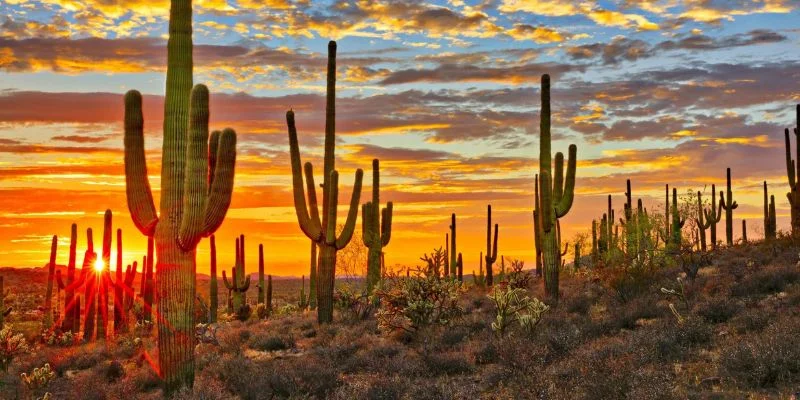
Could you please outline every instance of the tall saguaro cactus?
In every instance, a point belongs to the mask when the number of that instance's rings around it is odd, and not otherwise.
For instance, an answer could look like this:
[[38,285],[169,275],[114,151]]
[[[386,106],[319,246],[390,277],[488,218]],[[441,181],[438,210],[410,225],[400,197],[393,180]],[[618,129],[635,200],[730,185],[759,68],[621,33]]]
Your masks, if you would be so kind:
[[539,200],[540,210],[539,221],[545,285],[545,293],[557,304],[559,295],[560,239],[558,232],[558,219],[564,217],[570,211],[574,198],[574,192],[577,148],[574,144],[569,146],[569,155],[565,182],[564,177],[564,158],[563,153],[556,153],[554,167],[551,158],[551,142],[550,77],[546,73],[541,80],[540,146],[539,163],[539,186],[540,196]]
[[154,236],[158,256],[155,282],[157,286],[159,367],[167,395],[183,386],[192,386],[194,378],[194,301],[196,294],[196,247],[201,238],[214,232],[223,221],[231,200],[234,174],[236,133],[230,129],[213,133],[209,142],[208,124],[209,116],[209,94],[206,86],[198,85],[193,88],[192,27],[192,0],[171,0],[167,54],[166,94],[164,108],[160,204],[160,219],[157,214],[148,180],[144,151],[142,104],[142,95],[136,91],[129,91],[125,96],[125,155],[126,189],[128,204],[134,224],[145,236]]
[[[702,193],[697,191],[698,212],[695,221],[698,228],[698,232],[700,241],[700,246],[702,251],[707,251],[706,236],[706,229],[711,228],[711,220],[704,220],[704,211],[702,199]],[[713,202],[711,207],[714,207]]]
[[534,236],[535,266],[536,276],[542,276],[541,239],[539,235],[540,231],[540,221],[539,216],[540,212],[539,193],[539,175],[535,174],[535,193],[533,217],[534,221]]
[[318,322],[329,323],[333,318],[333,294],[335,274],[336,253],[347,245],[352,238],[358,214],[363,174],[362,169],[357,169],[348,215],[342,231],[337,238],[336,231],[338,200],[338,180],[339,174],[335,167],[335,108],[336,42],[330,41],[328,49],[325,139],[324,141],[323,194],[322,217],[318,208],[312,165],[308,162],[304,165],[308,192],[308,205],[303,184],[303,176],[293,110],[287,111],[287,121],[290,146],[290,154],[293,179],[293,195],[295,209],[300,227],[306,236],[319,245],[320,252],[317,279]]
[[263,244],[259,244],[258,274],[258,291],[257,304],[264,304],[265,300],[265,291],[266,293],[264,274],[265,269],[264,265],[264,261]]
[[776,213],[774,195],[768,195],[767,181],[763,181],[764,205],[764,226],[765,240],[768,241],[775,239],[777,235]]
[[490,288],[493,284],[493,270],[492,268],[497,259],[498,229],[498,224],[494,224],[494,239],[493,243],[491,234],[492,230],[492,218],[491,205],[487,205],[487,232],[486,241],[487,245],[486,260],[486,283]]
[[720,192],[720,203],[725,210],[726,224],[726,243],[729,247],[733,245],[733,211],[738,207],[738,203],[732,199],[733,196],[731,186],[731,172],[730,168],[727,168],[727,202],[722,192]]
[[105,340],[107,332],[108,318],[108,283],[110,276],[110,259],[112,240],[112,213],[108,208],[104,215],[104,225],[101,258],[102,256],[102,271],[98,271],[97,289],[97,310],[96,339],[101,340]]
[[796,151],[796,159],[792,160],[792,152],[789,129],[785,129],[785,149],[787,174],[790,191],[786,194],[790,204],[792,236],[796,237],[800,236],[800,135],[800,107],[800,103],[796,107],[796,121],[797,126],[794,130]]
[[[716,202],[716,189],[714,184],[712,184],[711,194],[712,196],[711,202],[709,208],[703,211],[706,219],[706,222],[709,226],[710,232],[709,238],[711,243],[711,249],[715,250],[717,245],[716,226],[720,222],[722,213],[723,203],[720,199],[719,203]],[[720,195],[722,199],[722,193],[720,190]]]
[[242,315],[243,309],[247,304],[246,299],[246,293],[249,289],[251,281],[250,275],[245,273],[244,235],[241,235],[236,241],[236,260],[232,272],[231,280],[229,281],[225,271],[222,272],[223,282],[226,287],[232,294],[232,300],[233,312]]
[[84,296],[85,302],[84,328],[83,331],[83,340],[87,342],[93,339],[95,331],[95,322],[97,297],[95,288],[97,285],[98,275],[93,268],[97,255],[94,251],[93,242],[93,232],[91,228],[87,228],[87,249],[85,253],[82,267],[86,274],[86,280]]
[[368,249],[367,282],[367,290],[371,292],[372,288],[381,280],[381,256],[383,252],[382,248],[388,245],[391,237],[391,231],[393,202],[388,202],[386,208],[380,209],[380,183],[379,160],[374,158],[372,162],[373,172],[372,195],[372,201],[362,205],[362,239],[364,244]]
[[450,235],[450,243],[449,256],[450,254],[449,269],[445,275],[455,277],[457,273],[457,260],[456,237],[456,232],[457,228],[456,221],[456,214],[452,212],[451,216]]
[[44,321],[44,329],[52,329],[54,321],[52,305],[52,296],[55,277],[57,245],[57,236],[53,235],[51,243],[51,249],[48,267],[48,272],[47,289],[44,307],[45,314]]
[[682,218],[679,211],[677,199],[677,188],[672,188],[672,200],[671,211],[672,217],[670,225],[669,244],[674,251],[679,251],[682,240],[682,229],[685,223],[685,218]]

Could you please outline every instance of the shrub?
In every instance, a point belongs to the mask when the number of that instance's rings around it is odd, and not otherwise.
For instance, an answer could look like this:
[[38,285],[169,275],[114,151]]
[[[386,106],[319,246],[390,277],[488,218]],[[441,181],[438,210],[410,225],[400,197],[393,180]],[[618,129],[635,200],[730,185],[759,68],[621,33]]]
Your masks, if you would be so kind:
[[732,287],[731,294],[738,297],[743,297],[766,294],[777,293],[781,291],[790,284],[800,281],[800,271],[793,266],[788,266],[784,267],[763,269],[750,274],[746,274],[742,280]]
[[285,350],[293,348],[295,344],[294,339],[290,336],[279,336],[275,335],[269,336],[263,335],[259,335],[252,338],[249,345],[251,348],[262,351],[270,351]]
[[513,288],[506,284],[501,283],[493,288],[491,292],[488,296],[493,302],[496,308],[496,313],[495,320],[491,325],[493,331],[501,336],[505,334],[507,328],[516,322],[526,333],[531,334],[540,321],[542,314],[549,310],[548,306],[535,298],[531,299],[525,294],[527,290],[519,288]]
[[374,291],[380,302],[380,307],[376,315],[379,328],[385,331],[396,331],[400,330],[413,333],[424,327],[434,324],[446,326],[465,313],[457,301],[462,290],[459,282],[451,279],[440,279],[437,275],[429,274],[415,277],[401,277],[385,278],[382,286]]
[[41,368],[34,368],[31,374],[21,373],[21,380],[25,385],[28,390],[34,390],[46,387],[53,378],[55,378],[55,372],[51,370],[50,364],[46,364]]
[[703,317],[708,321],[714,323],[723,323],[727,321],[737,313],[740,309],[740,307],[728,299],[717,298],[709,300],[708,302],[702,304],[698,307],[697,314]]
[[9,327],[4,327],[0,332],[0,367],[3,371],[7,371],[10,364],[14,358],[20,354],[27,352],[29,349],[28,345],[22,334],[14,334]]
[[434,375],[452,375],[463,374],[472,372],[472,367],[468,360],[463,355],[455,353],[450,353],[438,354],[434,352],[428,352],[423,356],[423,360],[429,372]]
[[345,285],[341,288],[336,290],[334,294],[334,306],[340,313],[345,320],[353,322],[365,320],[373,314],[374,308],[370,297],[365,293],[360,293],[352,288],[348,285]]
[[751,388],[768,388],[783,384],[788,384],[800,381],[800,338],[797,334],[797,326],[800,326],[800,320],[795,319],[771,326],[761,333],[744,337],[728,347],[722,349],[720,359],[720,368],[723,373],[741,385]]

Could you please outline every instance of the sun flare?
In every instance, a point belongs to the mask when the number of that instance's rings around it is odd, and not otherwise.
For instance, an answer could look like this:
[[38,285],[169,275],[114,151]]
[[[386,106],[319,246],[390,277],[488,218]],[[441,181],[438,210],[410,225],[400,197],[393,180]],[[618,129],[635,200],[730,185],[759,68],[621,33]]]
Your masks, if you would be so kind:
[[104,269],[104,264],[102,259],[99,258],[95,261],[94,266],[95,271],[100,272]]

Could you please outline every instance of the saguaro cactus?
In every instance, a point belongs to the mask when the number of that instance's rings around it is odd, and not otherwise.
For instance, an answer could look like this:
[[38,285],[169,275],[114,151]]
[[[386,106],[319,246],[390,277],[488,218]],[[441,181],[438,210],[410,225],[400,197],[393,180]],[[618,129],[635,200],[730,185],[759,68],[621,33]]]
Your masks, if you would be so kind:
[[9,295],[9,291],[4,290],[4,277],[0,275],[0,331],[4,328],[5,317],[7,317],[12,311],[14,307],[6,307],[5,303],[6,299]]
[[63,319],[61,327],[64,332],[74,332],[79,331],[79,326],[75,327],[74,322],[76,318],[75,314],[75,291],[76,287],[72,284],[76,281],[75,271],[76,265],[77,235],[77,225],[73,223],[71,227],[70,241],[69,260],[67,266],[66,280],[60,280],[61,276],[57,275],[59,279],[58,284],[65,291]]
[[539,175],[535,174],[535,193],[533,217],[534,221],[534,238],[535,260],[535,270],[537,276],[542,276],[541,240],[540,234],[540,221],[539,216],[540,212],[539,195]]
[[287,121],[290,145],[290,153],[293,181],[294,204],[299,224],[304,234],[319,245],[320,255],[317,278],[318,322],[323,323],[330,323],[333,317],[333,292],[335,277],[336,252],[344,248],[352,238],[358,213],[363,173],[361,169],[357,169],[348,213],[344,228],[338,237],[336,236],[338,199],[338,181],[339,173],[335,169],[335,102],[336,42],[330,41],[328,48],[326,111],[326,121],[324,147],[323,192],[322,219],[318,208],[312,166],[309,162],[304,165],[308,192],[308,206],[304,189],[299,148],[293,110],[287,111]]
[[541,238],[545,288],[546,293],[557,305],[559,293],[560,239],[557,231],[558,219],[565,216],[571,208],[574,197],[577,146],[569,145],[569,154],[566,177],[564,182],[564,157],[562,153],[556,153],[554,171],[551,159],[551,141],[550,124],[551,120],[550,101],[550,76],[545,74],[542,78],[541,83],[540,144],[539,164],[540,194],[540,230],[539,234]]
[[715,251],[717,244],[716,227],[721,219],[723,203],[722,201],[722,193],[720,190],[720,202],[716,204],[716,192],[715,185],[712,184],[711,194],[712,198],[710,206],[708,209],[704,210],[704,214],[708,225],[709,225],[710,233],[711,249]]
[[202,85],[192,86],[192,0],[171,0],[167,54],[166,96],[164,105],[162,159],[160,202],[161,218],[157,215],[148,179],[144,151],[142,105],[142,97],[138,91],[130,91],[125,96],[125,155],[126,189],[128,204],[134,224],[145,236],[154,236],[158,255],[156,274],[158,309],[158,348],[160,371],[167,396],[182,386],[191,386],[194,379],[194,300],[196,296],[196,247],[201,238],[214,232],[223,221],[231,200],[234,174],[236,133],[230,129],[213,133],[209,144],[208,126],[209,112],[208,104],[209,96],[208,89]]
[[747,244],[748,241],[747,236],[747,229],[746,220],[743,219],[742,222],[742,244]]
[[209,239],[210,245],[210,270],[209,303],[209,323],[217,323],[218,299],[218,287],[217,272],[216,251],[215,236],[211,235]]
[[147,254],[146,259],[143,263],[143,268],[140,294],[143,302],[143,319],[146,321],[152,321],[152,306],[155,292],[154,271],[154,241],[153,237],[148,237]]
[[381,280],[381,256],[383,252],[382,248],[388,245],[391,237],[391,230],[393,203],[388,202],[386,207],[380,210],[380,219],[379,217],[380,197],[379,199],[380,183],[379,160],[374,158],[372,162],[373,172],[372,195],[372,201],[362,205],[362,240],[364,244],[368,249],[367,282],[367,290],[371,292],[372,288]]
[[224,270],[223,271],[223,282],[226,287],[232,294],[232,302],[233,312],[241,315],[246,305],[246,293],[249,288],[251,281],[250,275],[245,273],[244,240],[244,235],[241,235],[236,241],[236,258],[235,264],[232,270],[232,276],[230,282]]
[[57,246],[57,236],[53,235],[51,243],[51,249],[48,267],[48,273],[47,288],[44,307],[45,314],[43,324],[45,329],[52,329],[54,324],[52,304],[52,300],[53,286],[55,277]]
[[265,300],[265,290],[264,269],[264,265],[263,244],[259,244],[259,250],[258,273],[258,293],[257,304],[264,304]]
[[[702,251],[707,251],[706,238],[706,229],[711,228],[711,222],[709,219],[708,221],[704,220],[704,210],[702,200],[702,193],[697,190],[698,211],[697,218],[694,220],[698,228],[698,232],[700,243],[700,247]],[[711,207],[714,207],[713,202]]]
[[800,181],[800,135],[800,103],[796,107],[796,116],[797,126],[794,130],[796,151],[796,160],[792,160],[791,147],[791,143],[789,135],[789,129],[785,129],[785,149],[787,174],[790,191],[786,194],[790,204],[792,236],[797,237],[800,233],[800,186],[798,181]]
[[87,342],[93,339],[95,331],[95,322],[97,297],[95,288],[97,284],[98,273],[94,270],[94,264],[98,255],[94,252],[92,228],[87,228],[87,250],[85,251],[84,260],[81,268],[85,271],[86,277],[84,297],[85,301],[84,330],[83,328],[83,340]]
[[110,259],[112,240],[112,213],[108,208],[104,215],[104,226],[102,246],[102,271],[99,271],[97,285],[97,310],[96,339],[102,340],[106,339],[108,320],[108,293],[110,274]]
[[727,202],[722,192],[720,192],[720,203],[725,210],[726,222],[726,242],[728,246],[733,246],[733,210],[738,207],[738,203],[732,199],[733,196],[731,186],[731,173],[730,168],[727,168]]
[[452,212],[451,216],[450,233],[450,254],[449,271],[445,274],[455,276],[457,273],[457,260],[456,237],[456,231],[457,227],[456,222],[456,214]]
[[487,246],[486,259],[486,283],[490,288],[493,284],[493,264],[497,261],[498,228],[498,224],[494,224],[494,240],[492,243],[492,220],[491,205],[487,205],[487,231],[486,242]]
[[682,218],[679,212],[677,198],[677,189],[673,187],[672,196],[671,214],[672,214],[669,243],[673,250],[674,250],[679,252],[682,240],[682,229],[685,223],[685,218]]
[[462,253],[459,253],[457,259],[457,277],[458,281],[463,283],[463,262]]
[[123,274],[122,255],[122,229],[117,229],[116,234],[117,244],[115,280],[111,283],[114,289],[114,304],[113,308],[114,322],[114,333],[117,334],[126,331],[125,325],[124,302],[124,292],[125,286]]
[[764,224],[765,240],[768,241],[775,239],[777,235],[776,212],[775,208],[774,195],[768,196],[767,182],[765,180],[763,184],[764,200]]

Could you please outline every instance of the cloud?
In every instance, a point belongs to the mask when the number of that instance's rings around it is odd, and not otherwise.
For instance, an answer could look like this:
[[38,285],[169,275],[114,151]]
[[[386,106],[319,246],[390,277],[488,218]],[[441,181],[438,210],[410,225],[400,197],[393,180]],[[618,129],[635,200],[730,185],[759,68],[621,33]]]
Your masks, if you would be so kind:
[[493,82],[517,85],[525,83],[531,83],[539,81],[542,74],[548,73],[556,77],[572,71],[582,71],[583,67],[552,63],[532,63],[524,65],[504,68],[480,67],[461,64],[444,64],[432,69],[409,69],[394,71],[379,83],[383,85],[392,85],[422,82]]

